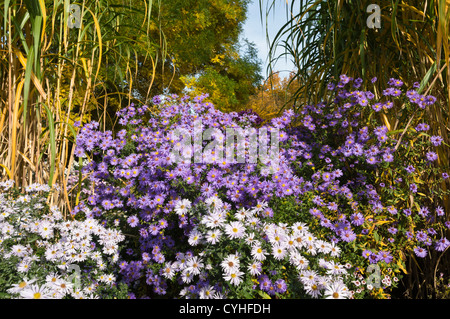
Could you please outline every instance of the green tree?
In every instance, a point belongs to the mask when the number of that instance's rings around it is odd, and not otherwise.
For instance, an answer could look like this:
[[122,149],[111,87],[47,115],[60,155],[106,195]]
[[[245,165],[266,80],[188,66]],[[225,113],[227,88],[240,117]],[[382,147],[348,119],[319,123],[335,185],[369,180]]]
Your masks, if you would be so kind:
[[242,56],[237,53],[239,50],[234,51],[230,54],[217,57],[213,60],[213,64],[205,67],[205,69],[194,75],[187,76],[182,78],[191,95],[197,95],[203,93],[208,93],[211,100],[217,108],[223,111],[239,111],[245,109],[251,96],[255,94],[262,81],[261,70],[261,63],[257,56],[254,44],[244,41],[245,49]]
[[[248,0],[231,1],[227,0],[166,0],[154,3],[158,13],[155,17],[150,35],[156,43],[161,42],[157,49],[164,50],[164,54],[158,54],[165,59],[156,65],[156,75],[152,86],[150,95],[155,95],[167,91],[174,93],[181,93],[187,86],[191,88],[191,93],[210,93],[211,99],[220,108],[224,110],[233,110],[246,103],[249,97],[261,80],[261,63],[257,57],[257,52],[254,45],[245,40],[241,44],[239,39],[242,29],[242,25],[246,18]],[[154,70],[152,60],[144,60],[142,54],[137,71],[139,80],[135,86],[137,95],[149,98],[146,91],[146,79]]]

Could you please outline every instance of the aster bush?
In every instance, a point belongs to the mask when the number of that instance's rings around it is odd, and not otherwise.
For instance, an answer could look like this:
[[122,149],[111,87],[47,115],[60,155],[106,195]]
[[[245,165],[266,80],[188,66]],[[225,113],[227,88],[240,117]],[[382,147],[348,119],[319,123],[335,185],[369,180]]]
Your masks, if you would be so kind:
[[[435,97],[419,95],[414,88],[405,91],[403,81],[390,79],[389,86],[377,100],[372,92],[359,90],[361,82],[342,75],[337,83],[330,83],[328,87],[330,93],[329,102],[307,107],[302,111],[302,125],[296,128],[302,141],[313,141],[308,144],[310,155],[309,168],[299,168],[300,175],[310,174],[313,183],[309,199],[301,203],[315,219],[317,224],[326,228],[335,241],[345,243],[347,254],[353,264],[376,265],[382,288],[397,286],[398,276],[402,274],[411,274],[411,263],[421,262],[431,277],[425,278],[431,282],[434,270],[438,265],[438,261],[450,244],[445,235],[450,225],[442,207],[444,198],[448,193],[442,185],[448,176],[436,163],[437,157],[436,152],[442,141],[440,137],[427,134],[429,126],[421,120],[423,112],[435,102]],[[381,120],[387,115],[399,118],[396,128],[388,129]],[[365,265],[359,271],[360,280],[355,282],[355,290],[363,291],[364,271]],[[381,296],[390,289],[372,289],[371,294]],[[428,255],[432,255],[431,259],[424,259]]]
[[[450,225],[441,204],[448,193],[440,185],[447,182],[448,175],[436,165],[436,147],[444,147],[439,136],[427,134],[427,124],[422,122],[420,114],[436,100],[431,96],[422,96],[412,89],[405,92],[402,81],[391,79],[381,97],[376,98],[374,93],[360,90],[361,81],[342,75],[337,83],[330,83],[328,95],[321,104],[305,106],[299,114],[287,109],[277,118],[264,122],[253,112],[235,113],[222,113],[205,100],[205,95],[193,99],[171,95],[154,97],[153,104],[160,109],[157,115],[150,114],[147,106],[137,107],[133,105],[118,112],[121,128],[115,135],[109,131],[101,132],[97,122],[88,123],[80,129],[75,154],[88,162],[81,170],[91,190],[72,212],[75,217],[101,218],[111,225],[119,225],[126,237],[119,264],[121,281],[127,284],[132,292],[131,297],[179,297],[179,287],[189,286],[181,295],[205,297],[200,292],[203,287],[213,288],[221,296],[248,296],[272,292],[254,288],[267,278],[287,287],[285,293],[278,292],[277,298],[307,296],[307,288],[298,270],[273,254],[268,232],[263,227],[252,229],[250,225],[239,227],[239,239],[226,234],[227,225],[240,225],[239,212],[253,212],[252,222],[277,229],[303,223],[315,239],[335,245],[341,250],[337,263],[349,265],[348,276],[337,281],[348,286],[345,290],[351,298],[388,297],[404,274],[410,274],[412,260],[430,264],[426,254],[434,256],[429,267],[438,266],[438,261],[449,245],[445,233]],[[280,145],[275,166],[253,160],[248,151],[244,153],[245,162],[216,160],[218,148],[211,150],[209,140],[202,142],[201,162],[191,160],[196,148],[182,148],[181,139],[173,133],[182,128],[186,135],[194,136],[199,133],[194,124],[200,118],[204,129],[213,129],[224,135],[227,127],[251,129],[256,128],[277,129]],[[234,280],[214,267],[209,270],[207,265],[220,262],[234,254],[246,268],[252,260],[250,247],[245,239],[252,235],[267,247],[273,262],[262,263],[261,275],[242,268]],[[224,233],[215,245],[205,240],[212,232],[202,222],[211,212],[202,205],[211,198],[219,199],[226,217],[220,231]],[[199,258],[204,267],[194,282],[183,276],[181,258]],[[390,112],[400,119],[396,128],[387,128],[383,123],[383,117]],[[317,263],[322,257],[303,251],[304,255],[317,260],[310,262],[311,271],[327,271]],[[236,148],[249,146],[252,136],[237,141]],[[174,156],[174,150],[187,151],[181,161]],[[169,279],[164,271],[174,269]],[[267,206],[261,211],[257,210],[264,202]],[[185,214],[178,212],[189,207]]]
[[[199,216],[191,218],[184,214],[176,214],[182,198],[194,207],[214,196],[223,202],[223,210],[251,209],[271,200],[273,196],[298,196],[301,192],[302,179],[295,176],[283,150],[279,156],[279,165],[274,169],[259,162],[254,164],[220,162],[215,164],[191,163],[176,163],[171,153],[177,141],[172,139],[172,131],[179,126],[189,130],[194,119],[201,118],[207,128],[250,127],[255,123],[263,124],[257,115],[247,112],[244,117],[234,113],[225,114],[215,109],[212,104],[203,102],[205,95],[191,100],[171,96],[162,101],[157,96],[154,100],[161,108],[159,117],[148,119],[148,125],[141,125],[146,106],[139,108],[131,107],[122,111],[120,123],[128,128],[119,131],[116,139],[112,138],[110,132],[102,133],[97,130],[97,123],[91,123],[83,127],[78,138],[76,153],[82,157],[92,153],[92,161],[82,170],[96,186],[95,192],[87,197],[86,201],[76,207],[73,213],[108,219],[111,223],[120,222],[125,234],[129,234],[127,248],[123,253],[123,259],[119,264],[123,281],[136,291],[132,296],[145,297],[159,295],[179,296],[180,291],[171,291],[181,285],[170,285],[162,270],[166,268],[166,261],[174,261],[177,257],[174,252],[184,253],[192,244],[192,237],[199,225]],[[280,131],[280,142],[288,141],[283,128],[289,124],[292,114],[289,110],[279,124],[267,127],[277,127]],[[256,218],[265,218],[269,220],[275,215],[268,205]],[[258,281],[256,276],[244,288],[247,294]],[[249,143],[247,136],[241,143]],[[235,296],[239,295],[221,292],[225,295]],[[211,157],[212,153],[206,153],[205,157]],[[267,270],[266,276],[275,270]],[[279,266],[285,262],[279,260]]]
[[196,219],[200,222],[188,234],[189,248],[185,251],[177,251],[173,260],[166,260],[160,273],[177,287],[181,297],[196,298],[257,298],[266,297],[289,298],[310,298],[314,297],[337,298],[349,298],[351,293],[345,284],[348,276],[347,269],[352,266],[339,264],[340,248],[333,244],[317,238],[311,233],[305,223],[300,222],[290,223],[275,223],[271,221],[265,221],[263,215],[268,203],[263,202],[252,208],[241,208],[236,211],[225,210],[221,199],[214,196],[194,206],[186,199],[178,200],[175,210],[178,215],[185,215],[192,219]]
[[60,211],[55,207],[47,207],[46,198],[50,191],[48,185],[32,184],[22,192],[12,187],[13,181],[1,182],[0,205],[0,298],[55,299],[113,298],[119,296],[126,296],[126,285],[116,285],[119,244],[124,238],[119,230],[106,228],[96,220],[90,219],[81,221],[64,219]]

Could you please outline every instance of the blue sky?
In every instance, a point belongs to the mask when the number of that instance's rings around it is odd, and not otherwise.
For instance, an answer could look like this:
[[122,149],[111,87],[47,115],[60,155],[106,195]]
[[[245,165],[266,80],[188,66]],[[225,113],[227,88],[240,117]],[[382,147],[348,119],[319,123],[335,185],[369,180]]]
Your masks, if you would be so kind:
[[[272,0],[263,0],[263,6],[262,10],[263,14],[263,21],[261,21],[259,0],[252,0],[248,8],[247,19],[244,24],[242,38],[245,38],[254,43],[259,53],[259,57],[263,63],[263,76],[267,78],[267,73],[269,45],[266,38],[266,22],[269,27],[269,39],[272,40],[281,27],[286,21],[286,2],[282,0],[276,0],[276,5],[274,9],[272,9],[266,20],[266,6],[272,3]],[[286,77],[293,68],[293,64],[282,57],[275,65],[271,65],[274,71],[279,71],[281,77]],[[281,52],[279,48],[277,55]]]

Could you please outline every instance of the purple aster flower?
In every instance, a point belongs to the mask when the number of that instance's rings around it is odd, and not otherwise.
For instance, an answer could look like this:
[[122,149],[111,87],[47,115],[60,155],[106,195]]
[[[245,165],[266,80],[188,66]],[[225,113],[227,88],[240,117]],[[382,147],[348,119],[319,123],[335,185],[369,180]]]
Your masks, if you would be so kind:
[[389,229],[388,227],[388,232],[394,235],[398,232],[398,229],[395,227],[390,227]]
[[419,123],[415,128],[416,131],[427,131],[431,128],[430,127],[428,124],[424,123]]
[[431,139],[431,143],[435,146],[438,146],[442,144],[443,138],[440,136],[431,136],[430,141]]
[[365,249],[362,254],[363,257],[367,259],[374,253],[370,250],[366,249]]
[[379,102],[376,103],[371,106],[374,111],[378,112],[382,110],[383,106],[383,104]]
[[364,222],[365,220],[364,215],[358,212],[357,213],[353,213],[351,216],[351,223],[356,226],[361,226]]
[[435,249],[438,251],[443,251],[450,245],[450,241],[446,238],[444,237],[439,240],[436,241],[435,245]]
[[388,96],[392,95],[393,90],[395,89],[393,88],[388,88],[384,90],[383,91],[383,95]]
[[390,78],[388,82],[388,86],[389,85],[397,87],[401,87],[404,84],[403,81],[399,80],[400,79]]
[[327,228],[331,228],[333,226],[329,219],[325,218],[321,218],[320,225]]
[[267,292],[269,291],[271,286],[272,286],[272,282],[271,281],[267,275],[264,275],[260,277],[258,281],[259,281],[260,285],[259,284],[260,289]]
[[363,82],[364,81],[360,78],[356,78],[354,81],[353,87],[355,88],[359,88]]
[[383,160],[386,162],[393,162],[394,158],[394,156],[390,153],[387,153],[383,154]]
[[154,96],[152,100],[153,103],[156,104],[160,104],[162,100],[160,96],[158,95],[156,96]]
[[378,162],[375,156],[369,156],[366,160],[367,163],[372,164],[372,165],[377,163]]
[[430,151],[428,152],[427,152],[426,156],[427,160],[431,162],[437,160],[438,157],[436,153],[431,151]]
[[332,202],[328,204],[327,208],[331,210],[332,211],[337,211],[338,207],[338,205],[334,202]]
[[428,208],[427,207],[424,207],[420,208],[420,209],[418,213],[420,216],[424,217],[428,216],[429,212]]
[[416,239],[421,242],[425,242],[428,238],[428,235],[423,231],[418,231],[416,235]]
[[315,196],[312,201],[315,204],[320,206],[324,206],[325,205],[323,199],[319,196]]
[[372,264],[376,264],[380,259],[379,255],[374,253],[373,253],[371,254],[370,254],[368,258],[370,263]]
[[101,203],[104,209],[109,210],[113,208],[114,208],[114,203],[110,200],[103,200],[102,203]]
[[144,228],[140,228],[142,229],[139,229],[139,233],[142,238],[147,238],[149,236],[148,231],[148,230]]
[[391,262],[392,262],[393,258],[390,252],[388,251],[381,251],[378,253],[378,258],[379,256],[380,260],[382,260],[388,264]]
[[328,172],[324,172],[322,175],[323,180],[326,182],[330,181],[332,178],[332,174]]
[[[160,228],[161,229],[159,225],[153,224],[151,225],[149,225],[148,230],[149,231],[151,235],[155,236],[156,235],[160,232]],[[133,225],[132,227],[134,227]]]
[[350,80],[350,79],[347,75],[343,74],[341,75],[340,76],[340,82],[344,84],[347,84]]
[[421,247],[418,246],[414,248],[414,252],[416,255],[417,256],[422,258],[426,257],[427,253],[427,250]]
[[417,191],[417,185],[413,183],[410,185],[410,191],[414,193],[418,192]]
[[311,215],[315,216],[313,217],[317,217],[321,215],[322,215],[322,213],[319,209],[315,208],[311,208],[309,211]]
[[287,286],[286,282],[282,279],[277,279],[274,284],[275,290],[276,292],[281,294],[286,292],[287,288]]
[[415,170],[415,168],[411,165],[410,165],[404,169],[408,172],[406,173],[412,174]]
[[436,212],[437,216],[444,216],[445,214],[445,212],[443,208],[439,206],[436,208]]
[[262,216],[268,218],[269,218],[273,217],[274,212],[273,211],[270,207],[268,207],[262,212]]
[[402,91],[399,89],[394,88],[391,92],[391,94],[392,96],[397,97],[401,95]]
[[425,104],[428,105],[433,105],[436,101],[436,97],[429,95],[430,96],[426,96],[425,99]]
[[359,98],[358,99],[358,104],[361,106],[365,106],[367,105],[369,101],[368,101],[367,97],[363,96]]
[[333,171],[333,174],[335,178],[338,178],[342,176],[343,174],[342,170],[341,169],[337,169]]
[[346,242],[351,242],[356,239],[356,234],[351,230],[344,230],[341,234],[341,239]]
[[390,205],[387,209],[390,214],[395,215],[396,215],[398,211],[397,210],[395,207],[391,206]]
[[444,180],[449,178],[449,174],[445,172],[443,174],[442,172],[442,177]]
[[377,81],[377,77],[373,77],[371,80],[371,84],[372,82],[373,84]]
[[419,96],[417,92],[418,91],[412,90],[408,90],[406,93],[406,95],[410,100],[412,103],[411,99],[415,97],[417,98]]
[[137,216],[133,215],[133,216],[128,217],[127,221],[130,226],[132,227],[136,227],[139,223],[139,218],[138,220]]

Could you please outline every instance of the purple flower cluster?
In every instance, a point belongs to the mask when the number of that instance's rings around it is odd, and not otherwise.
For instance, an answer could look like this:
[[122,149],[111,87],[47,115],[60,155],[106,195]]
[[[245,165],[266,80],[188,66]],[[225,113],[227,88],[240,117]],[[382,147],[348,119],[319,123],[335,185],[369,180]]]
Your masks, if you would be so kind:
[[[127,227],[137,230],[139,237],[139,251],[134,252],[134,256],[141,256],[142,260],[125,263],[121,270],[126,282],[138,281],[143,277],[154,286],[159,293],[165,292],[162,284],[145,272],[142,263],[162,263],[171,252],[175,242],[171,234],[175,228],[185,231],[175,236],[186,236],[195,225],[195,221],[182,214],[173,216],[176,201],[181,197],[192,198],[194,203],[202,202],[214,194],[218,194],[227,199],[228,208],[252,207],[263,201],[268,201],[274,196],[299,196],[304,190],[302,186],[303,178],[294,175],[289,161],[296,157],[297,152],[290,154],[284,148],[280,154],[278,171],[272,175],[255,164],[249,163],[220,163],[215,165],[192,163],[179,164],[174,161],[171,152],[177,142],[171,139],[175,127],[193,131],[192,122],[200,116],[205,129],[210,128],[224,129],[228,127],[241,127],[258,121],[258,116],[246,113],[242,117],[234,112],[226,114],[215,109],[211,103],[203,102],[206,96],[201,96],[190,101],[186,97],[168,96],[155,98],[153,102],[161,107],[158,116],[150,119],[146,125],[142,125],[141,117],[148,110],[147,106],[137,108],[133,105],[119,112],[120,124],[129,128],[120,130],[114,139],[111,132],[98,132],[98,123],[92,122],[82,127],[77,139],[76,155],[82,157],[88,152],[93,152],[93,159],[83,170],[95,187],[95,191],[87,198],[87,202],[75,207],[73,214],[83,212],[90,217],[105,218],[113,215],[113,211],[124,212],[128,215],[121,220]],[[272,121],[282,131],[290,122],[293,113],[287,111],[279,121]]]
[[[205,94],[192,99],[175,95],[154,97],[152,107],[132,105],[118,112],[119,122],[123,127],[114,137],[112,132],[100,132],[98,123],[92,122],[82,127],[77,138],[76,156],[85,157],[90,153],[92,159],[82,170],[94,186],[94,191],[72,212],[113,221],[119,219],[122,227],[135,235],[129,239],[129,252],[124,254],[120,269],[124,282],[147,295],[155,294],[167,294],[170,289],[167,278],[161,275],[163,262],[175,259],[174,253],[189,242],[195,242],[195,238],[189,237],[200,222],[187,213],[191,207],[179,199],[188,198],[193,207],[213,196],[221,198],[227,210],[234,211],[259,206],[263,201],[269,204],[262,215],[269,219],[280,214],[272,204],[279,199],[292,199],[299,204],[300,209],[316,220],[330,240],[341,245],[362,241],[377,232],[386,235],[388,246],[382,249],[376,245],[362,254],[368,263],[392,263],[395,252],[387,250],[401,244],[400,236],[411,236],[419,243],[426,244],[407,232],[401,223],[410,223],[411,218],[425,225],[446,221],[441,207],[437,216],[432,220],[429,208],[405,207],[406,203],[393,206],[387,204],[384,196],[404,187],[414,195],[420,186],[411,181],[417,172],[415,163],[404,163],[406,159],[397,154],[402,148],[396,148],[397,140],[390,135],[385,125],[364,120],[370,112],[386,112],[394,106],[396,100],[405,97],[420,110],[436,102],[434,97],[418,95],[414,90],[402,92],[403,81],[393,79],[389,81],[390,88],[383,91],[384,101],[375,101],[373,92],[360,90],[363,81],[342,75],[337,84],[328,85],[332,102],[304,106],[298,114],[289,109],[268,123],[262,122],[258,115],[250,111],[223,113],[206,100]],[[193,136],[197,133],[192,123],[200,118],[205,129],[216,129],[224,133],[226,128],[253,127],[277,128],[280,133],[280,148],[277,171],[270,171],[262,163],[210,162],[175,162],[172,152],[179,141],[173,138],[173,130],[181,128]],[[376,183],[375,176],[388,169],[398,172],[388,186]],[[436,250],[441,251],[450,244],[445,238],[438,238],[429,230],[428,235]],[[431,148],[424,156],[430,164],[436,160],[437,154]],[[266,286],[281,292],[285,284],[280,281]],[[247,135],[244,140],[235,143],[236,149],[248,146],[250,139]],[[429,146],[439,146],[443,139],[433,135]],[[420,258],[426,250],[418,244],[412,248]],[[429,130],[427,123],[421,123],[416,126],[417,132]],[[203,158],[209,159],[215,155],[205,151]],[[137,288],[146,282],[148,289]],[[202,146],[206,148],[209,141],[204,141]],[[265,276],[258,281],[263,284]],[[156,115],[149,113],[156,110]]]

